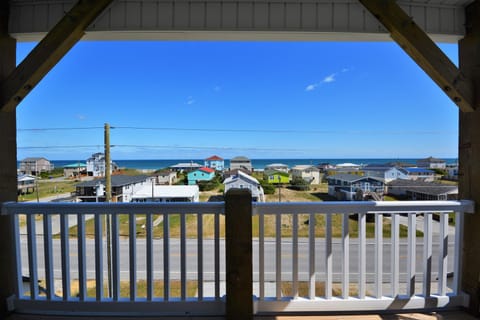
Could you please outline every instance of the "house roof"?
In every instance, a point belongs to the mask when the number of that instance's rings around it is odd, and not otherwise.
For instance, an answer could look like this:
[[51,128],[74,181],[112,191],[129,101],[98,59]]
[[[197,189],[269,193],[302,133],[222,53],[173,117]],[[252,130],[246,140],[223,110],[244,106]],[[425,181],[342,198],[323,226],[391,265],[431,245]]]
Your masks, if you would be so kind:
[[216,155],[214,155],[210,157],[205,160],[211,161],[222,160],[224,160],[224,159]]
[[44,160],[49,161],[49,160],[43,157],[26,157],[28,158],[24,158],[22,161],[22,162],[25,161],[33,161]]
[[242,156],[238,156],[233,158],[229,161],[231,162],[234,161],[232,162],[239,161],[250,161],[250,159],[246,157]]
[[199,192],[199,187],[196,185],[185,185],[165,186],[155,185],[153,189],[153,196],[152,193],[152,187],[149,185],[143,185],[132,197],[133,199],[154,198],[186,198],[195,197]]
[[438,163],[445,163],[446,161],[441,159],[435,158],[430,156],[430,157],[422,159],[417,160],[417,162],[421,162]]
[[224,184],[228,184],[233,182],[239,179],[249,182],[253,184],[259,185],[260,184],[258,180],[255,178],[249,175],[242,172],[243,171],[238,171],[237,175],[235,175],[231,176],[226,179],[225,178]]
[[343,174],[338,174],[327,177],[327,180],[338,180],[350,182],[355,182],[357,181],[369,179],[378,181],[383,182],[383,179],[375,177],[367,176],[362,176],[351,174],[345,174],[341,173]]
[[413,167],[415,168],[402,168],[409,173],[434,173],[434,171],[427,169],[423,168],[419,168]]
[[273,167],[287,167],[288,169],[288,165],[280,163],[272,163],[274,164],[270,164],[266,165],[266,168]]
[[[138,183],[143,182],[147,180],[148,176],[146,175],[129,176],[127,175],[115,175],[111,176],[111,181],[112,187],[117,187]],[[76,185],[76,187],[94,187],[98,185],[99,184],[105,184],[105,178],[101,178],[103,179],[97,179],[83,182]]]
[[312,170],[313,169],[315,171],[319,171],[321,170],[316,167],[312,165],[297,165],[292,168],[292,169],[297,170],[303,171],[308,169]]
[[84,163],[76,162],[78,163],[69,164],[62,167],[64,168],[75,168],[84,167],[88,166]]
[[170,168],[201,168],[202,166],[202,165],[195,163],[192,162],[188,163],[180,163],[170,166]]
[[336,167],[360,167],[360,165],[352,163],[339,163],[341,164],[337,164]]
[[202,171],[207,173],[211,173],[215,172],[215,170],[210,168],[204,167],[202,167],[198,169],[198,171]]
[[21,174],[23,175],[18,175],[17,177],[17,181],[29,181],[34,180],[37,178],[34,176],[26,174]]
[[458,193],[458,186],[454,185],[448,185],[439,183],[405,179],[397,179],[392,181],[387,184],[390,187],[404,188],[406,190],[425,194],[436,195],[447,194]]

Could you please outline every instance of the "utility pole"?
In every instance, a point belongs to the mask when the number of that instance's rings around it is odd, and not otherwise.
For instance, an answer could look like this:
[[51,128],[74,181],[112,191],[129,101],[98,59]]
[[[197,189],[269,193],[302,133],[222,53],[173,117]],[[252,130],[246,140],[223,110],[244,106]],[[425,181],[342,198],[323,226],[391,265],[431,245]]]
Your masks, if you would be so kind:
[[[112,199],[111,176],[111,167],[110,144],[110,127],[108,123],[105,123],[104,128],[104,132],[105,168],[105,200],[108,204]],[[112,284],[112,263],[111,240],[111,218],[110,214],[106,214],[105,217],[106,221],[107,263],[107,282],[109,297],[113,297]]]

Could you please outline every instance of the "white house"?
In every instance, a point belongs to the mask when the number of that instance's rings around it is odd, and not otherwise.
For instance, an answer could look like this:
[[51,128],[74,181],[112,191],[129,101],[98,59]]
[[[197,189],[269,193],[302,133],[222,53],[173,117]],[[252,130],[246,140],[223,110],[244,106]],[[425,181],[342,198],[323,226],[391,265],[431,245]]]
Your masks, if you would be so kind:
[[233,175],[225,179],[224,183],[225,187],[225,194],[229,190],[234,188],[247,189],[251,191],[253,201],[258,202],[264,202],[265,200],[264,191],[261,185],[258,180],[251,176],[246,174],[239,170],[236,175]]
[[162,172],[155,173],[154,177],[155,179],[155,183],[159,185],[171,185],[175,183],[177,179],[177,172],[171,171],[160,171]]
[[408,177],[407,173],[405,171],[395,167],[381,166],[367,166],[362,169],[362,172],[363,170],[365,176],[369,176],[378,178],[382,179],[387,183],[394,180],[399,179],[407,179]]
[[[105,176],[106,166],[105,161],[105,157],[104,153],[96,153],[91,155],[91,157],[87,159],[86,164],[87,175],[90,176],[96,177],[100,177]],[[110,169],[111,173],[116,170],[116,165],[112,160],[111,163]]]
[[36,185],[36,177],[32,175],[24,174],[17,176],[17,190],[18,194],[22,194],[31,192],[35,191]]
[[431,170],[423,168],[417,168],[413,167],[415,168],[400,168],[400,170],[406,173],[409,180],[415,180],[430,181],[430,182],[435,180],[435,172]]
[[190,186],[182,185],[164,186],[162,185],[144,185],[132,195],[132,202],[199,202],[199,187],[196,185],[188,185]]
[[405,197],[411,200],[456,200],[458,197],[458,186],[454,185],[449,185],[432,182],[427,182],[419,180],[407,180],[400,179],[389,182],[387,186],[388,194]]
[[301,178],[311,184],[320,184],[321,180],[320,179],[320,169],[314,166],[310,165],[297,165],[292,168],[291,173],[292,179],[297,178]]

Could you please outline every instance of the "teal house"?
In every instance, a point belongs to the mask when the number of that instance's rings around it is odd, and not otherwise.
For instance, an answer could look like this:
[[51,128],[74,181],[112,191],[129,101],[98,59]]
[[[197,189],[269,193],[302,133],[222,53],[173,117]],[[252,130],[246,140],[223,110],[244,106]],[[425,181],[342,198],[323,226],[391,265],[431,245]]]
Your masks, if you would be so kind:
[[264,173],[264,178],[271,184],[288,184],[290,181],[290,177],[288,173],[282,171],[266,170]]
[[215,170],[210,168],[203,167],[196,170],[188,173],[187,177],[188,181],[188,185],[193,185],[197,184],[198,181],[208,181],[212,180],[215,176]]

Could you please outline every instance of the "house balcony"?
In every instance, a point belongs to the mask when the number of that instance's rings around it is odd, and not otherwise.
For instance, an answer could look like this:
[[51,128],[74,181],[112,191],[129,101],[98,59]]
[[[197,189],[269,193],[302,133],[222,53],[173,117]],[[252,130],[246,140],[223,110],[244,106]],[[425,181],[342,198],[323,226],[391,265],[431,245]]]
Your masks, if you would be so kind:
[[[433,201],[270,203],[252,203],[250,195],[242,189],[239,197],[232,199],[227,195],[226,202],[194,203],[3,203],[1,213],[12,217],[14,231],[16,292],[10,297],[9,309],[20,314],[78,316],[222,316],[230,312],[229,299],[243,299],[243,305],[251,305],[252,315],[360,312],[402,312],[410,310],[446,310],[467,305],[469,297],[461,291],[461,259],[463,220],[465,214],[473,213],[473,203],[469,201]],[[244,237],[230,234],[230,229],[242,234],[240,221],[246,220],[252,227]],[[247,295],[237,294],[232,277],[241,284]],[[367,223],[367,215],[374,215],[374,223]],[[237,245],[239,241],[246,241],[247,246]],[[230,203],[239,200],[238,205]]]

